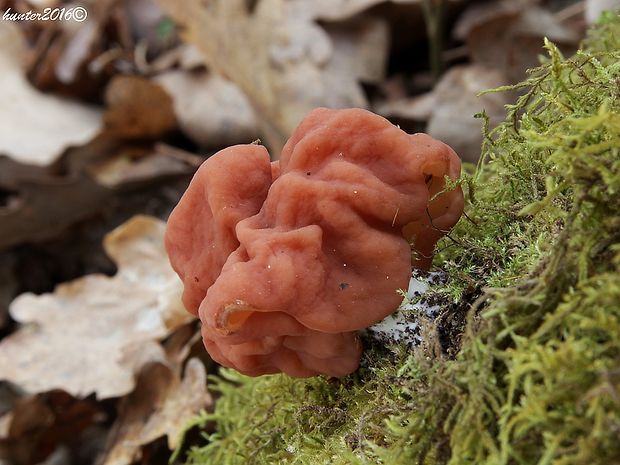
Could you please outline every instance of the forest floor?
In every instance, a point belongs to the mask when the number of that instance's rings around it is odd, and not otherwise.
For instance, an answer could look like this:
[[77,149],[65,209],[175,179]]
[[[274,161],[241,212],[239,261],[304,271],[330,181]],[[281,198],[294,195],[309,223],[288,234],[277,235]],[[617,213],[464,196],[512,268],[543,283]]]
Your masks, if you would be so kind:
[[[184,462],[192,445],[202,445],[203,412],[213,412],[220,395],[211,385],[227,390],[222,378],[207,385],[207,375],[219,372],[200,342],[198,326],[180,303],[181,285],[168,263],[163,244],[164,223],[201,162],[225,146],[260,140],[276,154],[304,114],[316,106],[369,108],[409,132],[424,131],[452,146],[466,163],[466,172],[471,174],[483,151],[482,119],[472,117],[484,109],[491,127],[498,125],[524,89],[478,95],[482,91],[526,80],[526,70],[539,65],[546,37],[568,57],[577,50],[588,28],[612,2],[557,0],[483,1],[464,0],[246,1],[175,2],[166,0],[86,0],[79,5],[58,0],[6,0],[0,2],[0,87],[5,92],[0,107],[0,464],[117,465],[167,463],[176,449],[175,461]],[[445,357],[456,357],[466,323],[466,308],[442,322]],[[444,298],[469,302],[483,294],[481,288],[460,287]],[[329,392],[312,384],[291,386],[291,394],[304,395],[313,388],[318,400]],[[449,266],[454,257],[440,255]],[[250,395],[241,389],[232,398]]]

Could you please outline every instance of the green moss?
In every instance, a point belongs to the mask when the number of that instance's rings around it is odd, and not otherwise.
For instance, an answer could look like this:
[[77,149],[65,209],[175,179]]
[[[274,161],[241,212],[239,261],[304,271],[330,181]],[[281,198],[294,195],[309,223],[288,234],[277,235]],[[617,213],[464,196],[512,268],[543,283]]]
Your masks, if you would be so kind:
[[443,242],[437,262],[452,276],[449,285],[433,289],[448,310],[440,319],[454,341],[463,330],[459,353],[450,358],[430,349],[409,354],[403,347],[381,348],[368,343],[362,370],[342,380],[315,379],[295,380],[280,375],[250,379],[226,370],[211,379],[211,388],[221,393],[214,413],[201,418],[202,423],[214,422],[216,432],[191,449],[188,460],[192,464],[450,464],[620,464],[620,17],[608,14],[584,43],[583,50],[566,60],[552,44],[547,44],[549,59],[518,87],[523,96],[509,109],[506,122],[487,134],[482,151],[485,162],[462,180],[468,198],[467,215]]

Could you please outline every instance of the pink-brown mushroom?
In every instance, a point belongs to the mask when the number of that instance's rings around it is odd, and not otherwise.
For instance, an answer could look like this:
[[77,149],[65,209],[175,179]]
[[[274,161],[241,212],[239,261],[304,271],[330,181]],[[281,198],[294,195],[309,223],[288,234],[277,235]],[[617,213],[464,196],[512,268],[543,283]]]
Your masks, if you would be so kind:
[[436,242],[458,221],[464,204],[460,188],[444,192],[446,177],[456,180],[460,174],[460,161],[452,149],[424,134],[409,135],[379,116],[361,109],[336,110],[316,109],[305,118],[284,147],[280,161],[270,165],[267,151],[258,145],[234,146],[221,151],[203,164],[169,220],[166,242],[172,264],[185,283],[184,301],[189,310],[200,315],[204,344],[215,361],[250,375],[283,372],[298,378],[322,373],[340,377],[356,370],[362,350],[356,331],[380,321],[401,303],[397,289],[406,289],[411,274],[413,245],[413,265],[428,270]]

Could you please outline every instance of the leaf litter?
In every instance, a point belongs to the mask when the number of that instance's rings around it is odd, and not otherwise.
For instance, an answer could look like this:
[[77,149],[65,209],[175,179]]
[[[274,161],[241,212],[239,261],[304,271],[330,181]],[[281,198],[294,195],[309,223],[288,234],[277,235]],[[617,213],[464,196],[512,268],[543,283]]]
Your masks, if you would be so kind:
[[[506,102],[499,94],[476,97],[478,91],[519,78],[525,66],[538,63],[543,31],[569,50],[576,45],[580,16],[596,17],[607,2],[590,0],[552,15],[547,3],[563,6],[571,2],[489,2],[444,0],[445,37],[444,64],[453,64],[435,85],[428,67],[423,0],[287,1],[282,0],[183,2],[136,0],[87,2],[89,17],[87,22],[0,23],[0,83],[12,92],[0,109],[0,329],[0,441],[0,454],[16,465],[40,463],[90,463],[109,464],[152,463],[160,448],[167,451],[179,447],[186,428],[202,409],[211,410],[213,402],[206,387],[207,360],[193,324],[177,300],[180,290],[161,250],[162,221],[140,215],[124,223],[129,213],[154,212],[164,219],[195,169],[205,158],[223,146],[260,139],[277,148],[303,115],[314,106],[367,106],[412,130],[426,130],[452,143],[468,160],[477,161],[482,123],[470,117],[484,109],[492,124]],[[97,264],[96,253],[79,234],[99,235],[118,226],[105,240],[105,250],[118,268],[113,276],[89,272],[112,270]],[[66,5],[58,0],[12,0],[8,5],[19,11]],[[50,267],[36,254],[72,243],[84,253],[54,250],[52,257],[66,263]],[[58,286],[54,289],[31,285],[37,272]]]

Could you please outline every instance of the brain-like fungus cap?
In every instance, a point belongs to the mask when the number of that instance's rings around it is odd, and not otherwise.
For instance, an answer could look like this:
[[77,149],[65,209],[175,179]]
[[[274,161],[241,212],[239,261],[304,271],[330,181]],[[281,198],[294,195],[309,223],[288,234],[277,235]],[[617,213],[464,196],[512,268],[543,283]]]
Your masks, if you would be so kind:
[[362,350],[357,331],[378,322],[397,308],[401,299],[397,291],[408,287],[412,264],[421,270],[429,268],[436,242],[458,221],[464,205],[460,188],[446,189],[446,177],[454,181],[460,176],[460,160],[451,148],[425,134],[409,135],[378,115],[361,109],[334,110],[317,108],[302,121],[283,149],[279,162],[271,163],[266,149],[258,145],[231,146],[210,157],[199,169],[168,223],[166,242],[172,265],[185,283],[184,301],[189,311],[199,314],[205,346],[215,361],[249,375],[283,372],[299,378],[321,374],[343,376],[356,370]]

